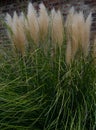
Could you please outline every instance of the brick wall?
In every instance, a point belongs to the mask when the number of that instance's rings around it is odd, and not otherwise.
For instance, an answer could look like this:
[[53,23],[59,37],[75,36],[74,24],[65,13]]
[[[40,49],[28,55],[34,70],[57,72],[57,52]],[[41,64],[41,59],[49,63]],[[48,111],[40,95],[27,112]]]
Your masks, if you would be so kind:
[[92,17],[93,17],[91,29],[92,33],[91,32],[92,37],[96,37],[96,0],[85,0],[85,4],[89,6],[91,11],[92,11]]
[[[42,0],[47,8],[50,10],[51,9],[54,7],[56,8],[54,9],[61,9],[62,13],[65,19],[67,14],[68,14],[68,9],[69,11],[70,7],[74,6],[77,11],[78,11],[82,10],[84,13],[85,17],[90,13],[88,12],[92,11],[93,20],[91,29],[92,33],[91,32],[92,36],[92,37],[96,36],[96,0]],[[5,0],[5,2],[4,4],[4,0],[3,1],[2,0],[3,4],[0,4],[0,19],[3,19],[5,16],[6,12],[10,13],[12,15],[15,10],[19,13],[22,10],[26,11],[28,3],[28,0]],[[7,38],[6,35],[6,29],[5,31],[3,24],[2,26],[2,22],[0,22],[0,43],[5,40],[5,42]],[[34,2],[34,5],[37,10],[39,9],[38,3],[40,3],[40,1],[38,2]],[[29,0],[31,1],[33,0],[31,0]],[[37,0],[34,0],[35,1]]]

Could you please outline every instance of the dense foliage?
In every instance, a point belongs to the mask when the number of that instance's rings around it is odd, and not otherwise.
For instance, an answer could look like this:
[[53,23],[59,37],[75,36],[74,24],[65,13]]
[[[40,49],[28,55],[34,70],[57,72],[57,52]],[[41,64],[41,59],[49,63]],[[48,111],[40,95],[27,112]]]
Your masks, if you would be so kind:
[[[67,32],[64,30],[60,35],[60,30],[58,28],[58,23],[54,24],[56,20],[53,20],[53,29],[52,33],[50,35],[50,29],[45,33],[47,29],[43,30],[45,35],[40,35],[39,40],[39,45],[36,44],[33,35],[36,34],[31,35],[32,31],[31,29],[27,35],[27,45],[25,50],[22,40],[17,38],[24,38],[23,32],[21,36],[18,26],[23,29],[18,21],[18,17],[15,12],[13,19],[14,26],[9,26],[13,24],[9,22],[8,30],[10,30],[8,34],[11,41],[8,48],[4,48],[1,44],[0,55],[0,129],[3,130],[95,130],[96,128],[96,70],[95,49],[90,50],[86,56],[85,52],[78,40],[80,38],[81,34],[78,29],[79,37],[75,37],[76,41],[74,43],[74,35],[78,34],[73,32],[78,28],[78,21],[73,31],[68,27],[71,27],[67,20]],[[62,27],[60,24],[62,25],[60,12],[56,14],[53,9],[54,18],[58,20],[60,26],[62,31]],[[54,28],[57,27],[57,33],[53,34],[55,29]],[[66,50],[70,44],[71,50]],[[79,45],[75,49],[73,44]],[[77,14],[81,16],[77,18],[83,18],[83,16],[81,17],[82,14]],[[39,19],[42,21],[42,14]],[[71,18],[75,17],[72,13]],[[31,23],[28,27],[32,26],[32,20]],[[26,16],[31,20],[31,14],[30,17]],[[18,28],[16,33],[15,27]],[[41,8],[43,8],[45,6],[41,5]],[[42,27],[43,23],[39,25]],[[71,54],[70,56],[70,51],[73,51]],[[62,34],[63,32],[63,41],[62,38]],[[83,22],[85,26],[87,24]],[[88,30],[87,30],[89,35],[89,28]],[[89,40],[89,37],[85,39]],[[8,17],[10,21],[10,17],[8,16]],[[36,18],[34,15],[34,19]],[[87,43],[86,47],[87,49]]]

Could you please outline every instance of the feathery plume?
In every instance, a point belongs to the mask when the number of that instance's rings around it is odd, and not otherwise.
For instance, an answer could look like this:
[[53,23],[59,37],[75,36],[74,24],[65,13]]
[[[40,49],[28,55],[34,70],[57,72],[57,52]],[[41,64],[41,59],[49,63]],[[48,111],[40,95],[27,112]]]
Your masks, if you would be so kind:
[[17,50],[23,55],[24,55],[25,49],[25,40],[26,42],[25,38],[26,40],[25,35],[22,23],[18,16],[16,12],[14,12],[13,18],[11,21],[10,15],[7,15],[8,25],[10,25],[10,27],[12,31],[13,34],[11,36],[12,41],[14,44],[14,46],[16,49]]
[[68,15],[67,16],[66,22],[65,23],[65,27],[68,29],[66,31],[68,32],[66,33],[72,35],[70,34],[71,32],[71,26],[73,22],[73,18],[75,11],[73,6],[69,11]]
[[51,10],[51,16],[52,22],[56,14],[56,12],[54,8]]
[[16,13],[14,13],[13,20],[13,30],[14,36],[13,34],[13,39],[16,49],[22,53],[23,56],[25,52],[25,47],[26,39],[24,31],[24,27],[22,23],[21,18],[20,20]]
[[83,14],[83,12],[78,12],[80,13],[74,12],[74,9],[71,9],[71,12],[70,10],[66,20],[66,24],[65,28],[66,26],[67,38],[68,42],[70,38],[71,43],[72,51],[71,55],[72,53],[72,58],[71,56],[72,60],[73,60],[75,56],[78,49],[81,48],[85,57],[88,56],[89,49],[90,37],[90,30],[92,18],[91,17],[91,12],[89,15],[87,19],[86,18],[86,22]]
[[32,4],[30,3],[29,2],[28,8],[28,12],[27,16],[28,22],[28,29],[30,33],[32,40],[33,38],[34,43],[38,43],[38,34],[39,28],[38,23],[37,14]]
[[[57,40],[55,34],[56,28],[54,27],[55,25],[54,26],[56,12],[54,8],[51,10],[51,18],[50,16],[51,20],[51,29],[52,33],[51,31],[52,43],[58,42],[55,40]],[[54,44],[53,45],[56,49],[56,44]]]
[[25,16],[23,12],[21,12],[19,18],[20,21],[23,27],[25,33],[26,35],[29,30],[28,23],[28,21]]
[[72,54],[72,60],[73,60],[78,48],[78,35],[79,37],[78,30],[78,26],[77,28],[78,24],[78,14],[76,13],[73,15],[72,24],[70,27],[71,27],[69,36],[69,38],[71,34],[71,40]]
[[25,16],[23,12],[21,12],[19,18],[19,19],[21,22],[24,28],[25,28]]
[[[71,54],[70,57],[71,60],[69,61],[73,61],[73,60],[78,48],[78,35],[79,37],[78,30],[78,26],[77,28],[78,22],[78,14],[74,12],[74,8],[72,7],[69,11],[69,13],[67,17],[65,26],[66,28],[67,39],[68,43],[67,41],[67,47],[65,48],[70,48],[71,53],[70,51],[69,53]],[[69,43],[70,40],[70,45]],[[68,55],[67,53],[66,55]],[[67,62],[67,59],[66,60]]]
[[57,15],[58,29],[58,44],[60,48],[63,42],[64,31],[63,20],[60,10],[57,11]]
[[7,13],[5,18],[6,22],[7,26],[8,24],[7,34],[9,38],[11,41],[12,43],[12,27],[13,21],[11,16],[9,16],[11,15]]
[[38,17],[39,27],[39,32],[40,40],[44,41],[48,33],[49,19],[49,18],[46,8],[42,2],[40,5],[39,19]]
[[79,46],[82,46],[83,45],[85,41],[84,40],[84,34],[85,36],[84,32],[85,34],[84,29],[85,21],[84,17],[83,12],[79,12],[76,16],[75,19],[77,19],[77,27],[78,31],[77,29],[78,37],[78,42]]
[[84,17],[82,12],[78,12],[80,13],[74,13],[72,27],[72,54],[73,54],[72,58],[74,58],[74,57],[77,52],[80,47],[81,49],[81,47],[84,42],[84,25],[85,21],[84,23]]
[[7,13],[6,16],[6,17],[5,19],[7,24],[10,28],[12,25],[12,19],[11,15]]
[[63,21],[61,13],[58,9],[57,13],[54,9],[51,11],[52,24],[51,22],[52,30],[52,39],[53,43],[58,43],[58,46],[61,47],[63,40],[63,36],[64,30],[63,25]]

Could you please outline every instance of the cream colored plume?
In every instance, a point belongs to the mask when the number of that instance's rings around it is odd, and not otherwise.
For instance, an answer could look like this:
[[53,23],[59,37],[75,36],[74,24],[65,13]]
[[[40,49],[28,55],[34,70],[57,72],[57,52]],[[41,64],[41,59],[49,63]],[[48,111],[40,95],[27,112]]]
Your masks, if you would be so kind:
[[39,19],[38,17],[39,27],[39,32],[40,40],[44,40],[43,41],[45,40],[48,33],[49,22],[49,18],[46,8],[42,2],[40,5]]
[[54,8],[51,10],[51,17],[52,23],[56,14],[56,12]]
[[50,16],[51,20],[51,24],[50,22],[51,26],[50,24],[51,28],[51,32],[52,30],[51,34],[52,42],[54,47],[56,48],[56,44],[57,40],[55,34],[56,29],[54,24],[55,20],[56,12],[54,8],[51,10],[51,18]]
[[[13,33],[13,35],[11,35],[11,39],[14,44],[14,46],[16,49],[17,50],[23,55],[24,55],[25,49],[25,43],[26,39],[23,27],[22,23],[18,16],[16,12],[14,12],[12,23],[11,22],[10,27]],[[10,18],[8,22],[9,24],[10,22]],[[8,15],[7,16],[8,18]]]
[[90,41],[90,32],[91,24],[92,20],[91,13],[89,15],[87,19],[86,18],[86,22],[83,14],[83,12],[78,12],[80,13],[74,12],[74,8],[72,8],[67,17],[66,23],[66,27],[67,37],[68,42],[70,39],[72,50],[72,57],[71,55],[72,60],[73,60],[75,56],[77,51],[81,48],[83,53],[85,57],[88,56]]
[[21,22],[25,32],[26,35],[29,31],[28,21],[23,12],[21,12],[19,18],[20,22]]
[[26,39],[24,31],[24,27],[22,23],[21,18],[20,20],[16,13],[14,13],[13,20],[13,34],[14,32],[13,38],[16,49],[18,49],[18,52],[19,50],[22,54],[23,56],[25,52],[25,50]]
[[25,28],[25,20],[26,20],[25,16],[23,12],[21,12],[19,18],[20,22],[21,22],[23,27]]
[[51,27],[52,31],[52,42],[55,44],[59,43],[58,44],[58,45],[60,48],[63,42],[63,36],[64,32],[63,21],[62,16],[60,10],[57,11],[57,12],[53,9],[51,12],[51,16],[52,20],[51,18],[52,22],[51,25],[52,29]]
[[75,14],[75,18],[74,23],[77,18],[77,25],[76,23],[77,26],[78,31],[77,29],[78,36],[78,42],[79,46],[82,46],[83,45],[85,41],[84,42],[85,29],[84,24],[85,26],[85,21],[84,17],[83,12],[79,12],[79,14],[78,12],[76,16]]
[[7,26],[8,25],[10,28],[12,25],[12,18],[7,12],[6,16],[5,20],[6,19]]
[[30,33],[31,37],[34,42],[34,43],[38,43],[38,36],[39,28],[38,23],[37,14],[32,4],[30,3],[29,2],[28,8],[28,12],[27,16],[28,22],[28,29]]
[[68,35],[70,35],[71,31],[72,31],[71,28],[74,18],[72,17],[74,17],[74,13],[75,13],[74,7],[72,7],[69,11],[68,15],[67,16],[66,22],[65,23],[65,27],[67,27],[67,31],[66,29]]
[[[12,32],[11,34],[12,30],[12,27],[13,21],[11,16],[7,13],[6,18],[5,16],[6,24],[7,24],[9,29],[7,31],[8,36],[11,41],[12,41]],[[11,29],[11,30],[10,31],[10,29]]]
[[[72,7],[69,11],[69,13],[67,17],[65,26],[66,28],[67,41],[67,45],[66,46],[67,50],[68,50],[72,51],[68,53],[71,54],[70,57],[70,61],[74,61],[73,60],[78,49],[78,42],[79,38],[78,23],[78,14],[74,12],[74,8]],[[68,58],[67,54],[68,56],[67,52],[69,51],[66,51],[66,63],[67,61],[67,56]],[[70,45],[69,43],[70,40]],[[69,48],[71,49],[68,49]]]
[[[72,54],[71,52],[72,56],[71,55],[72,60],[73,60],[78,49],[78,42],[79,38],[78,27],[78,19],[77,15],[78,17],[77,12],[73,17],[72,23],[69,35],[71,42],[71,46]],[[75,19],[75,20],[74,21],[74,19]]]

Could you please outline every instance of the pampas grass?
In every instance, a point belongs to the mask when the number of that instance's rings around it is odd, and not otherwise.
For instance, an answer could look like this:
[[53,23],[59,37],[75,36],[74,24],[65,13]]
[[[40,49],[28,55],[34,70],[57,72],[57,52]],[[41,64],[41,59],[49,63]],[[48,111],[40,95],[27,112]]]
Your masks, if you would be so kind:
[[[39,12],[36,11],[31,3],[29,2],[27,15],[22,13],[19,15],[15,12],[12,18],[8,13],[6,17],[7,19],[7,28],[10,36],[9,36],[16,49],[16,56],[12,55],[14,54],[10,46],[8,48],[4,48],[4,50],[0,47],[0,98],[0,130],[12,130],[10,129],[17,130],[95,130],[96,126],[96,121],[95,117],[96,109],[96,64],[93,63],[96,53],[95,42],[94,45],[93,52],[88,51],[89,45],[89,36],[91,20],[91,13],[86,20],[81,12],[77,13],[73,8],[70,10],[65,23],[62,18],[61,11],[53,9],[49,13],[43,4],[40,4],[40,8]],[[17,54],[19,53],[23,56]]]
[[[28,23],[28,29],[30,33],[31,37],[35,44],[39,43],[38,42],[39,36],[38,38],[39,33],[38,35],[39,29],[37,15],[37,13],[32,4],[30,3],[29,2],[28,9],[27,17]],[[26,24],[27,24],[27,23],[26,22]]]
[[9,26],[10,28],[12,25],[12,18],[7,12],[6,17],[6,22]]
[[61,47],[63,42],[64,30],[63,21],[62,16],[60,10],[59,10],[56,12],[54,8],[51,12],[51,14],[52,22],[51,20],[52,24],[51,22],[52,30],[52,41],[54,44],[58,44],[59,47]]
[[[66,24],[67,40],[68,42],[70,39],[71,45],[72,54],[71,57],[72,61],[73,61],[76,54],[79,49],[82,51],[84,56],[87,57],[89,52],[90,38],[90,31],[92,19],[91,16],[91,12],[89,15],[85,21],[85,19],[83,13],[84,12],[78,12],[80,13],[74,12],[74,8],[72,6],[72,10],[71,8],[67,17]],[[69,44],[68,45],[69,47]]]
[[13,21],[13,28],[12,26],[13,34],[13,41],[16,48],[16,49],[22,53],[23,56],[25,52],[25,45],[26,39],[23,26],[22,22],[19,18],[16,12],[14,12]]
[[[12,40],[12,38],[11,35],[13,35],[11,33],[12,32],[12,29],[11,28],[12,28],[13,20],[12,17],[7,13],[5,20],[6,19],[6,23],[8,25],[9,30],[7,30],[7,33],[10,40]],[[9,31],[10,30],[10,31]]]
[[[67,51],[69,47],[71,52],[70,59],[70,61],[68,60],[69,61],[68,64],[71,63],[72,59],[73,60],[78,48],[78,31],[77,26],[76,26],[78,21],[76,20],[79,19],[75,17],[78,17],[77,13],[75,13],[75,11],[73,7],[69,10],[69,13],[67,17],[65,25],[66,27],[67,42],[67,47],[66,45]],[[68,53],[66,50],[66,58],[68,54]],[[66,61],[67,63],[67,58]]]
[[39,18],[38,17],[39,26],[39,37],[41,41],[42,41],[46,40],[48,32],[49,22],[49,18],[46,8],[42,2],[40,5]]
[[19,19],[23,25],[23,29],[24,28],[25,20],[25,16],[23,12],[21,12],[19,18]]
[[13,18],[13,20],[9,14],[7,14],[6,20],[7,18],[7,23],[11,29],[13,33],[14,34],[8,36],[10,37],[12,42],[13,42],[15,49],[21,53],[23,56],[25,52],[25,47],[26,39],[23,26],[22,22],[19,18],[16,12],[14,12]]

